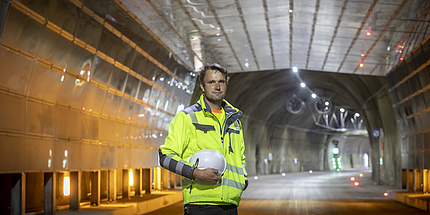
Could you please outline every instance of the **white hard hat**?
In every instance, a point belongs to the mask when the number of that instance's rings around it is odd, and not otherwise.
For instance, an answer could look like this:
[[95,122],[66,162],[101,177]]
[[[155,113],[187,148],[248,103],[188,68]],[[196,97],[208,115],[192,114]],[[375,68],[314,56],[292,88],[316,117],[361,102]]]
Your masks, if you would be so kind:
[[[197,164],[197,168],[202,170],[208,168],[213,168],[218,170],[218,175],[221,176],[224,172],[226,168],[226,161],[223,155],[217,151],[209,149],[203,149],[199,151],[198,151],[188,158],[188,162],[192,164]],[[198,163],[197,161],[198,158]]]

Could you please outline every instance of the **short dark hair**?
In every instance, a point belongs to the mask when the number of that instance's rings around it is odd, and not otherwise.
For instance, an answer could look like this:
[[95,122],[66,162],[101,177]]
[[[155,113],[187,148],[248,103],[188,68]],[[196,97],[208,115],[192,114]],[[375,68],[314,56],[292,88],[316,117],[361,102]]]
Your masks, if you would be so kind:
[[224,74],[226,81],[227,84],[228,82],[228,80],[227,69],[216,63],[212,63],[214,64],[208,64],[207,66],[203,67],[201,71],[200,72],[200,82],[203,86],[205,85],[204,80],[205,75],[207,70],[216,70]]

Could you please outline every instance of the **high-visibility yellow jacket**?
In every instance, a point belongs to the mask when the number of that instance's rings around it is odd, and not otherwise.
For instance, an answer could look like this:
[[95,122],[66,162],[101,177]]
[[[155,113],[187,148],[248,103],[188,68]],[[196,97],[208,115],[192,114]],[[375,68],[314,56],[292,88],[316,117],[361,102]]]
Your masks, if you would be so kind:
[[[241,111],[231,105],[225,100],[223,102],[223,107],[225,111],[225,121],[221,124],[213,113],[202,95],[197,103],[187,108],[180,112],[174,117],[169,126],[169,132],[164,144],[160,147],[159,152],[160,164],[161,166],[182,176],[182,182],[184,205],[189,203],[202,204],[233,204],[238,205],[243,191],[247,187],[247,182],[245,166],[246,165],[244,151],[245,149],[241,123],[238,118],[241,115]],[[187,162],[188,158],[196,152],[203,149],[211,149],[220,152],[226,159],[227,167],[222,177],[221,183],[217,184],[205,184],[193,179],[192,175],[194,168],[193,164]]]

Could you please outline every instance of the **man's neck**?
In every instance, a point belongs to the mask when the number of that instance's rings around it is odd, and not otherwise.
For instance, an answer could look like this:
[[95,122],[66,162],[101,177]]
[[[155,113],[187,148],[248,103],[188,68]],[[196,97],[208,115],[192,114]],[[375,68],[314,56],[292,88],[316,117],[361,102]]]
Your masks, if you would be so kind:
[[205,96],[204,98],[205,100],[207,104],[208,104],[211,109],[216,110],[220,110],[223,108],[221,107],[222,101],[217,102],[213,102],[209,101]]

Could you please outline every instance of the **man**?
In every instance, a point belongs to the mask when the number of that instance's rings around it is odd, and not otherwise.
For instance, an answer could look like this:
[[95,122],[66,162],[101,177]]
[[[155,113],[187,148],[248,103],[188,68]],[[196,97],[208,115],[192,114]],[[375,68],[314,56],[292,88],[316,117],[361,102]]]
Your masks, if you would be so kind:
[[[174,117],[169,126],[169,132],[164,144],[159,148],[159,156],[161,166],[182,176],[182,184],[185,214],[193,215],[198,214],[237,214],[237,209],[242,193],[246,189],[248,182],[245,168],[244,143],[242,127],[238,118],[242,112],[228,103],[225,99],[228,78],[226,69],[217,64],[213,64],[202,68],[200,75],[200,87],[203,92],[198,102],[180,112]],[[227,165],[225,172],[219,176],[217,169],[209,168],[201,170],[191,163],[187,162],[189,157],[202,149],[211,149],[220,152],[225,158]]]

